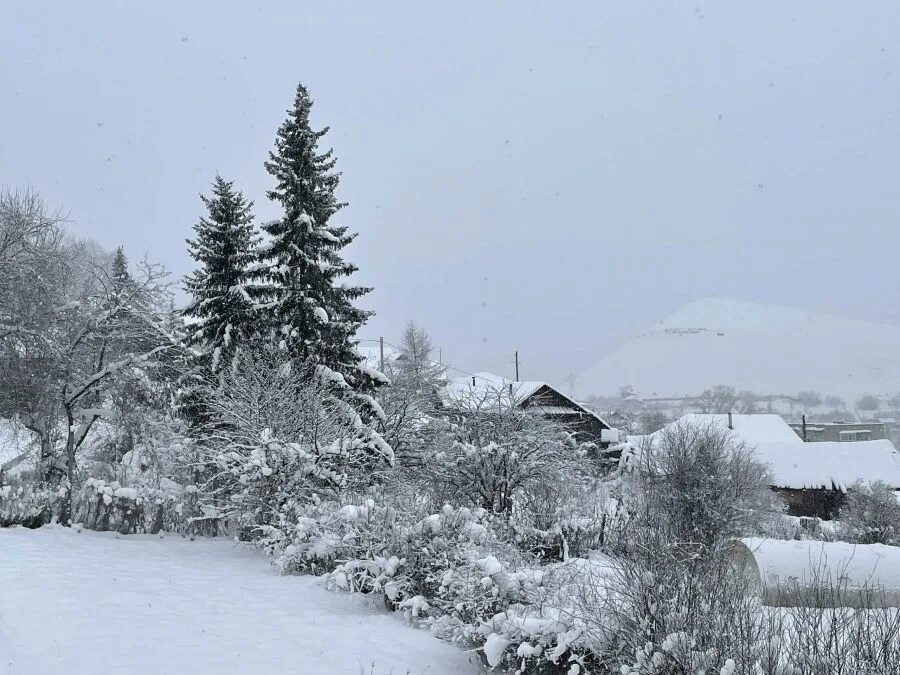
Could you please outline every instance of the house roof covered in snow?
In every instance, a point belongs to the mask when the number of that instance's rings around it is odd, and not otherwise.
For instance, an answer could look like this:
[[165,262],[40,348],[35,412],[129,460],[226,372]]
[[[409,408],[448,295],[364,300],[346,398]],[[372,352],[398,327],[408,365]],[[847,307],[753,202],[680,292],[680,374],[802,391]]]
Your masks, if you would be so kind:
[[[772,487],[797,489],[832,489],[845,490],[856,481],[883,481],[893,488],[900,489],[900,457],[890,440],[823,442],[804,442],[778,415],[734,415],[732,417],[732,437],[754,451],[759,459],[769,465],[773,474]],[[672,424],[713,425],[728,428],[728,415],[688,414]],[[629,436],[629,442],[634,452],[638,453],[647,443],[654,444],[658,439],[661,431],[648,436]]]
[[550,415],[577,412],[592,416],[608,427],[607,423],[595,413],[567,396],[551,385],[542,381],[516,381],[507,379],[489,372],[479,372],[469,376],[449,379],[441,394],[444,404],[450,407],[468,407],[473,405],[486,408],[492,406],[499,400],[509,401],[510,396],[515,406],[522,406],[530,398],[545,388],[550,390],[569,403],[569,407],[550,405],[543,406],[538,402],[533,408],[538,412]]
[[496,398],[499,395],[512,395],[516,404],[520,404],[540,389],[546,383],[534,381],[513,381],[488,372],[478,372],[470,376],[450,378],[442,393],[447,402],[456,402]]
[[808,488],[820,488],[845,490],[857,480],[886,482],[891,488],[900,489],[900,464],[896,450],[890,440],[870,440],[872,441],[788,443],[761,443],[755,446],[754,450],[760,459],[770,465],[774,478],[772,486],[797,489]]
[[[736,440],[742,441],[749,446],[754,446],[761,443],[803,444],[803,441],[781,416],[774,414],[731,414],[732,434]],[[715,425],[724,428],[728,428],[729,422],[729,414],[703,414],[691,413],[681,417],[675,424],[708,425]]]

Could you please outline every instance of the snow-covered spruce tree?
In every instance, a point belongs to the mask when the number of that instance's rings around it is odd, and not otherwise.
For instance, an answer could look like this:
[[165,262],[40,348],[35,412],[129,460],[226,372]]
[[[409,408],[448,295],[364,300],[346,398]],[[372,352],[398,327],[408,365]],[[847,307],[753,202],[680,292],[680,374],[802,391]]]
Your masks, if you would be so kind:
[[270,329],[285,355],[287,364],[312,364],[319,374],[331,380],[352,399],[354,391],[371,409],[378,408],[367,394],[377,383],[386,381],[383,375],[364,366],[352,338],[370,315],[368,311],[355,307],[353,302],[371,290],[341,281],[357,270],[356,266],[344,260],[340,251],[356,238],[346,227],[329,224],[332,216],[345,205],[334,196],[341,175],[334,171],[333,150],[320,151],[319,142],[329,129],[312,130],[309,117],[313,101],[303,84],[298,85],[294,104],[277,133],[275,148],[265,166],[276,181],[276,187],[268,192],[268,197],[282,206],[283,216],[262,226],[269,240],[259,248],[268,282],[263,288],[260,319],[266,314]]
[[128,267],[128,260],[121,245],[115,249],[111,266],[111,273],[114,288],[121,292],[132,284],[132,279]]
[[252,302],[248,287],[250,279],[248,269],[255,258],[253,249],[256,242],[252,223],[251,204],[230,182],[217,175],[213,183],[211,197],[200,196],[208,212],[194,227],[195,239],[188,240],[190,256],[200,265],[186,280],[186,289],[193,297],[184,315],[197,322],[188,329],[188,345],[197,349],[201,354],[202,365],[215,373],[222,364],[230,362],[237,348],[254,330],[255,321],[252,316]]

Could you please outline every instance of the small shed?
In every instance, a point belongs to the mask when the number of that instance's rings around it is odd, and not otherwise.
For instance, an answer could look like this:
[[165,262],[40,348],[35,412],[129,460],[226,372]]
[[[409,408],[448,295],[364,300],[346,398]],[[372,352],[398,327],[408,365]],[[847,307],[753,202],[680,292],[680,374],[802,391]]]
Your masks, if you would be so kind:
[[757,538],[746,538],[730,542],[731,564],[743,573],[758,590],[763,604],[771,606],[792,607],[900,607],[900,548],[878,544],[856,545],[844,542],[777,540]]

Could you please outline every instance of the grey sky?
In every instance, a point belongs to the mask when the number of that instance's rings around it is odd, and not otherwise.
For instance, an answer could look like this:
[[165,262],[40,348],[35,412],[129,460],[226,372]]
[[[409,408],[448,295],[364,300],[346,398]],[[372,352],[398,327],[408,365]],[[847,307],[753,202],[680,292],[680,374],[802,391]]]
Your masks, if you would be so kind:
[[344,174],[341,196],[352,204],[339,217],[361,235],[349,255],[361,268],[360,280],[376,287],[364,304],[378,312],[362,335],[396,340],[407,318],[423,323],[453,365],[510,375],[513,349],[521,350],[524,378],[560,380],[589,366],[620,340],[645,328],[681,304],[708,294],[787,304],[880,321],[900,322],[897,294],[900,131],[900,6],[896,2],[536,3],[355,3],[265,2],[255,5],[219,2],[174,3],[18,2],[0,7],[0,184],[36,187],[50,203],[70,209],[74,230],[109,247],[122,244],[134,259],[146,253],[180,275],[191,269],[183,241],[202,210],[199,199],[217,170],[255,200],[259,219],[276,214],[263,192],[271,183],[262,166],[298,80],[315,96],[314,122],[333,128],[328,137]]

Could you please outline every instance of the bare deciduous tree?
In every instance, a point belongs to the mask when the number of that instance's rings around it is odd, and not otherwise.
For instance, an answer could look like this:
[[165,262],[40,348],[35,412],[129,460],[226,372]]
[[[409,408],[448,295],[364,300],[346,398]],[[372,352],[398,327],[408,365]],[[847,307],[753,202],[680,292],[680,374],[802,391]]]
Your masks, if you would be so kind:
[[713,413],[721,414],[733,411],[738,399],[737,393],[733,387],[722,385],[717,385],[705,391],[695,400],[700,412],[708,414]]
[[391,381],[390,386],[383,387],[378,393],[378,399],[384,412],[384,417],[379,423],[379,430],[394,449],[401,463],[407,465],[418,465],[422,460],[421,452],[423,441],[420,433],[430,419],[439,413],[440,403],[438,391],[444,385],[444,368],[430,357],[433,350],[429,336],[423,329],[410,322],[405,330],[401,352],[397,358],[388,360],[385,364],[385,373]]
[[[37,195],[30,192],[0,194],[0,266],[5,280],[0,288],[4,302],[0,304],[0,351],[3,357],[3,413],[17,415],[27,429],[39,436],[41,448],[40,467],[44,478],[61,477],[71,489],[75,482],[76,454],[97,420],[108,413],[110,387],[176,344],[166,317],[171,304],[166,272],[145,262],[126,286],[112,271],[110,257],[91,244],[66,240],[61,230],[59,215],[49,213]],[[72,503],[67,499],[63,522]]]
[[432,484],[449,497],[497,512],[509,513],[519,494],[548,483],[563,484],[567,479],[574,482],[583,472],[585,460],[571,434],[552,422],[532,412],[518,408],[514,397],[506,387],[488,387],[450,396],[448,407],[452,412],[450,421],[436,421],[428,444],[425,470],[432,479]]
[[232,367],[220,373],[204,395],[205,418],[211,420],[202,431],[195,466],[195,482],[202,485],[211,518],[234,518],[247,532],[279,522],[280,518],[298,513],[302,506],[327,495],[337,498],[343,491],[373,484],[374,473],[393,462],[391,448],[382,442],[373,442],[378,433],[364,425],[358,415],[348,410],[347,404],[334,396],[333,385],[326,377],[318,376],[313,365],[288,370],[283,367],[283,356],[275,351],[244,350],[235,358]]
[[744,390],[738,393],[738,399],[735,405],[735,411],[742,414],[755,414],[759,413],[760,407],[759,408],[760,396],[749,390]]
[[858,410],[873,412],[880,409],[880,402],[878,398],[871,394],[867,394],[862,396],[856,401],[855,405]]
[[900,539],[900,506],[893,490],[886,484],[880,481],[870,483],[858,482],[852,485],[848,493],[846,502],[840,514],[840,523],[846,527],[849,538],[861,544],[896,544]]
[[767,465],[758,460],[753,450],[733,439],[728,430],[717,425],[678,423],[667,427],[641,447],[636,469],[632,474],[638,506],[636,511],[639,516],[667,530],[672,541],[713,546],[728,537],[746,535],[758,531],[763,524],[784,507],[770,489],[771,475]]
[[797,400],[806,411],[821,405],[823,401],[822,396],[817,392],[808,390],[799,392],[796,397]]

